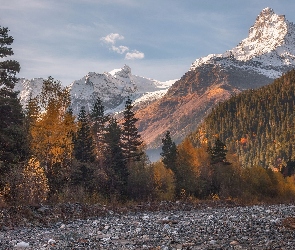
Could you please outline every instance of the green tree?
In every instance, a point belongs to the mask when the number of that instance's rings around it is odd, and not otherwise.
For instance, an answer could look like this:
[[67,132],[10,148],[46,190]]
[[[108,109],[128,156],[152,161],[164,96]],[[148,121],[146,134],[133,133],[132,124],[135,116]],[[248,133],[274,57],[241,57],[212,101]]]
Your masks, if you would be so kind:
[[[24,162],[29,156],[28,138],[24,123],[24,114],[19,100],[17,96],[18,93],[14,92],[13,89],[17,80],[16,75],[20,70],[20,64],[14,60],[5,60],[0,62],[0,140],[0,188],[1,194],[6,185],[6,190],[11,190],[5,195],[8,197],[13,198],[16,192],[14,184],[13,186],[13,180],[17,178],[13,169],[17,169],[21,171],[19,163]],[[0,58],[4,58],[14,54],[12,48],[8,47],[13,43],[13,37],[8,35],[9,29],[0,26]]]
[[95,162],[94,145],[90,126],[89,119],[84,106],[82,106],[78,116],[78,120],[79,126],[77,133],[75,136],[74,143],[74,153],[75,157],[78,161],[86,163],[87,162]]
[[36,126],[37,121],[40,116],[41,112],[40,108],[38,105],[38,100],[37,98],[33,98],[30,96],[25,108],[25,127],[28,134],[29,147],[31,150],[33,140],[32,133],[33,127]]
[[100,162],[103,158],[103,152],[104,152],[103,148],[105,143],[104,142],[104,136],[106,128],[106,124],[109,119],[109,117],[105,115],[104,107],[100,98],[98,97],[95,102],[95,103],[91,112],[92,130],[93,135],[95,143],[95,148],[96,156]]
[[177,157],[177,148],[175,142],[173,142],[170,133],[170,131],[167,131],[164,138],[162,140],[162,151],[161,153],[162,161],[165,167],[172,170],[174,172],[176,171]]
[[114,193],[123,197],[126,197],[127,193],[127,186],[129,173],[122,147],[121,136],[122,132],[115,118],[111,118],[109,123],[106,129],[105,140],[106,144],[105,153],[105,163],[106,171],[109,177],[109,189],[110,193]]
[[[24,126],[24,116],[21,105],[17,96],[17,93],[13,91],[14,86],[17,81],[16,75],[20,70],[20,66],[18,62],[14,60],[6,60],[0,62],[0,117],[1,121],[0,126],[0,165],[3,161],[5,166],[10,163],[16,163],[24,160],[28,155],[27,135]],[[8,35],[9,29],[0,26],[0,59],[14,54],[12,48],[8,47],[13,43],[13,37]]]
[[213,147],[209,147],[209,149],[208,150],[210,155],[211,161],[212,164],[223,163],[227,163],[226,157],[227,151],[226,145],[221,141],[218,139],[217,138]]
[[230,170],[224,167],[230,165],[226,159],[227,150],[226,146],[223,142],[216,138],[214,146],[212,147],[209,146],[208,151],[210,156],[211,164],[210,168],[212,173],[211,178],[211,182],[210,193],[212,194],[216,194],[220,195],[220,193],[222,189],[223,179],[222,177],[224,176],[223,173],[224,171],[228,171]]
[[0,126],[0,162],[2,162],[6,165],[12,163],[16,163],[26,160],[29,152],[28,147],[28,139],[24,124],[24,116],[21,105],[17,97],[17,93],[6,89],[0,88],[0,117],[1,121]]
[[133,107],[132,102],[130,98],[128,98],[125,104],[124,117],[122,135],[122,147],[125,158],[128,164],[130,165],[130,163],[136,161],[140,161],[140,159],[143,154],[142,148],[143,142],[136,126],[136,122],[139,120],[135,117],[135,115],[133,111]]
[[[20,63],[14,60],[6,60],[0,62],[0,87],[3,88],[3,86],[11,90],[15,87],[14,86],[18,79],[17,79],[16,75],[20,70]],[[2,58],[13,55],[14,54],[12,48],[8,47],[13,43],[14,40],[12,36],[9,36],[8,32],[9,32],[8,28],[2,27],[0,25],[0,58]]]

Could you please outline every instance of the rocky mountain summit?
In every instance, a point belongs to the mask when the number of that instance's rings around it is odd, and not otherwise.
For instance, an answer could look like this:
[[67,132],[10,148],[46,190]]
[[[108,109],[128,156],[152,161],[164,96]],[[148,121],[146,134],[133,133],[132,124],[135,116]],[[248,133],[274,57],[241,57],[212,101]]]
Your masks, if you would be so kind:
[[134,75],[132,75],[130,67],[126,65],[122,68],[100,74],[92,72],[89,73],[81,79],[73,82],[70,86],[70,90],[72,99],[73,112],[78,113],[81,106],[85,106],[90,109],[96,97],[99,96],[102,100],[107,113],[117,113],[124,109],[125,101],[128,96],[134,101],[137,106],[142,107],[146,106],[151,102],[162,97],[166,93],[168,89],[175,81],[160,82],[156,80],[146,78]]
[[276,14],[271,8],[264,8],[256,19],[254,25],[250,28],[248,37],[241,41],[236,47],[221,54],[212,54],[198,59],[194,62],[186,73],[170,88],[165,96],[145,109],[139,110],[137,114],[140,120],[139,124],[140,130],[144,139],[150,148],[156,148],[160,146],[161,139],[166,130],[170,130],[171,134],[176,142],[180,142],[188,133],[194,130],[214,105],[229,98],[233,94],[238,93],[246,89],[257,88],[270,83],[276,78],[295,67],[295,24],[286,20],[285,16]]

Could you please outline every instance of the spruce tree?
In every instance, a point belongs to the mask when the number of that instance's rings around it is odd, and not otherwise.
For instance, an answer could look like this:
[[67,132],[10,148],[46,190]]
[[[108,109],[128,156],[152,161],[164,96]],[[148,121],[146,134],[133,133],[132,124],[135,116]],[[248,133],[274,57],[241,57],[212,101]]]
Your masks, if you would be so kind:
[[[12,91],[17,81],[16,75],[20,70],[20,66],[18,62],[14,60],[6,60],[0,62],[0,121],[1,119],[0,128],[0,166],[2,166],[1,161],[6,165],[12,163],[17,163],[26,159],[28,155],[27,134],[24,125],[24,116],[21,105],[16,92]],[[12,48],[8,47],[13,43],[13,37],[8,35],[9,29],[0,26],[0,59],[14,54]]]
[[86,163],[87,162],[94,162],[95,160],[94,149],[94,145],[89,122],[88,116],[86,112],[85,107],[83,106],[80,111],[78,116],[78,120],[79,126],[77,133],[74,140],[74,153],[75,157],[78,161]]
[[109,188],[112,193],[116,193],[126,197],[127,193],[127,185],[129,173],[123,151],[122,146],[121,140],[121,136],[122,132],[115,118],[111,118],[109,124],[106,129],[105,138],[106,145],[105,152],[105,166],[110,179],[109,184]]
[[104,136],[106,128],[106,124],[109,119],[109,117],[105,115],[104,111],[104,107],[100,98],[98,97],[95,102],[95,103],[91,112],[92,131],[95,143],[95,149],[98,159],[102,160],[103,156],[104,138]]
[[139,161],[141,156],[143,155],[143,153],[141,147],[143,144],[143,142],[136,126],[136,122],[139,120],[135,117],[135,115],[133,111],[133,107],[132,102],[130,98],[128,98],[125,104],[124,117],[122,135],[122,143],[123,151],[125,158],[129,165],[132,161]]
[[[14,60],[6,60],[0,62],[0,87],[3,88],[3,86],[11,90],[15,87],[14,86],[18,79],[17,79],[16,75],[20,70],[20,63]],[[14,40],[13,37],[8,35],[9,31],[7,27],[1,27],[0,25],[0,58],[2,58],[13,55],[14,54],[12,48],[8,47],[12,44]]]
[[162,161],[165,166],[165,167],[170,169],[174,172],[176,171],[177,153],[177,148],[175,142],[173,142],[170,133],[170,131],[167,131],[164,138],[162,140],[162,151],[160,155],[162,156]]
[[36,124],[37,120],[40,115],[40,107],[38,106],[38,102],[37,98],[32,98],[32,96],[30,96],[25,108],[25,127],[28,134],[28,140],[29,146],[31,149],[33,139],[32,134],[33,127],[37,125]]
[[2,161],[6,165],[12,163],[14,164],[23,161],[27,159],[29,151],[28,144],[28,138],[25,127],[24,122],[24,116],[21,105],[17,97],[17,93],[2,88],[0,91],[0,117],[1,121],[0,126],[0,165]]
[[226,145],[221,141],[218,139],[217,138],[213,147],[209,147],[209,149],[208,150],[210,155],[211,161],[212,164],[223,163],[227,163],[226,157],[227,151]]
[[[0,62],[0,138],[0,190],[1,192],[4,186],[10,187],[5,196],[6,201],[11,202],[15,201],[16,194],[18,193],[18,185],[16,180],[18,179],[19,173],[21,171],[19,163],[27,160],[29,156],[29,151],[28,138],[24,122],[24,113],[16,92],[13,89],[17,80],[16,74],[20,71],[20,64],[14,60],[5,60]],[[9,29],[0,26],[0,59],[14,54],[12,48],[8,47],[13,43],[13,37],[8,35]]]

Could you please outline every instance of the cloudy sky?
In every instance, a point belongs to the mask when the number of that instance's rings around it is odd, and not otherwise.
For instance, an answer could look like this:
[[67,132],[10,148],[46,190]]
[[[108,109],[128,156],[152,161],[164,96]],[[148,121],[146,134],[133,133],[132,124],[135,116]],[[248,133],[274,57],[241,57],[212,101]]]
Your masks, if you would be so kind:
[[90,71],[100,73],[122,67],[125,63],[130,66],[133,74],[163,81],[180,78],[197,58],[213,53],[222,53],[234,47],[243,39],[247,37],[250,26],[254,24],[256,18],[263,8],[270,7],[278,14],[284,14],[289,21],[295,22],[295,0],[144,0],[0,0],[0,25],[10,29],[10,33],[15,39],[12,47],[15,53],[14,58],[21,63],[21,73],[17,76],[28,78],[52,76],[66,85],[81,78]]

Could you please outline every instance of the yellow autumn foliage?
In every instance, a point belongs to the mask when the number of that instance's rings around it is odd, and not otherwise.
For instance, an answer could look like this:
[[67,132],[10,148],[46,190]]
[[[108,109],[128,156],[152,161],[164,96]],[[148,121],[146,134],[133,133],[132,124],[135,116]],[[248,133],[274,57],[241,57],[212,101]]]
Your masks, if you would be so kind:
[[175,181],[173,172],[169,169],[165,168],[164,164],[161,162],[157,162],[152,165],[153,169],[154,189],[156,199],[161,200],[171,200],[174,198],[175,190]]
[[45,174],[44,169],[40,166],[40,162],[35,158],[31,158],[28,163],[23,170],[22,175],[22,181],[19,185],[18,190],[18,195],[19,195],[18,199],[20,203],[31,204],[39,204],[43,202],[47,199],[47,195],[49,191],[48,181]]

